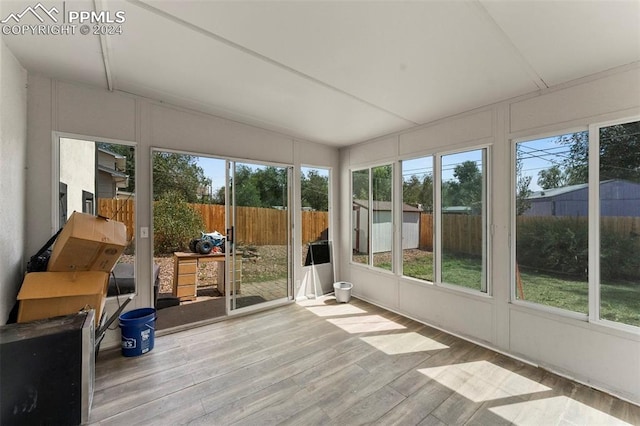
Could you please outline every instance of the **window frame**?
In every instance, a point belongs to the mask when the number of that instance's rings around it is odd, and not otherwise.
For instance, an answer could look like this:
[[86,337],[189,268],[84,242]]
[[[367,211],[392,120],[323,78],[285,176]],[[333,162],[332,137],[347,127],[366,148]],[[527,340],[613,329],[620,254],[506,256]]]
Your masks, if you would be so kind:
[[[141,169],[141,161],[140,146],[138,142],[126,140],[87,135],[57,131],[51,131],[51,147],[52,151],[51,166],[51,174],[52,178],[51,187],[51,209],[52,233],[56,232],[63,227],[66,222],[66,218],[63,218],[60,206],[61,184],[60,186],[60,161],[61,157],[60,142],[61,139],[73,139],[82,141],[93,142],[96,148],[98,143],[103,143],[119,145],[131,147],[134,149],[134,169],[136,173],[135,178],[134,194],[141,190],[138,184],[137,174]],[[139,250],[134,246],[134,290],[133,294],[137,295],[141,294],[141,284],[138,279],[138,269],[141,264]],[[137,234],[139,221],[138,217],[140,210],[138,206],[138,197],[133,197],[134,210],[133,221],[133,236],[135,241]],[[94,212],[91,214],[95,215],[98,207],[96,191],[92,195]],[[118,296],[108,296],[106,300],[117,299]],[[68,202],[68,193],[64,192],[65,203]],[[153,288],[150,287],[151,297],[153,297]],[[68,206],[65,206],[65,210],[68,210]],[[151,270],[151,276],[153,276],[153,271]],[[65,185],[65,190],[69,189]],[[97,191],[97,183],[95,187]]]
[[[599,148],[600,144],[600,128],[640,121],[640,116],[630,116],[613,120],[593,122],[583,126],[579,126],[521,137],[511,139],[510,148],[510,216],[511,220],[510,227],[510,303],[517,306],[521,306],[599,326],[624,332],[638,333],[639,327],[623,323],[600,318],[601,305],[600,258],[600,174],[599,170],[600,160]],[[516,173],[517,151],[517,144],[586,131],[588,135],[588,231],[588,264],[587,285],[588,291],[587,314],[517,298],[516,266],[517,261],[516,254],[517,237],[516,232],[516,204],[517,178]]]
[[589,137],[589,247],[589,263],[588,322],[623,331],[640,332],[640,327],[624,323],[601,318],[601,276],[600,272],[601,264],[600,258],[601,240],[600,224],[601,220],[600,197],[600,129],[607,127],[640,121],[640,116],[632,116],[608,121],[592,123],[588,125]]
[[[390,274],[396,274],[397,269],[396,264],[396,245],[396,215],[397,208],[396,205],[396,176],[397,162],[383,162],[385,163],[369,165],[364,167],[354,167],[349,169],[350,174],[349,187],[351,202],[350,218],[349,220],[351,232],[350,233],[350,264],[355,265],[380,272]],[[374,257],[372,252],[373,246],[373,201],[373,170],[380,167],[391,167],[391,184],[390,188],[391,192],[391,226],[392,230],[391,241],[391,269],[386,269],[374,265]],[[368,241],[367,240],[368,259],[367,263],[354,262],[353,253],[355,243],[353,230],[355,229],[355,225],[353,221],[353,177],[355,172],[363,171],[364,170],[368,171],[368,217],[367,229]]]
[[[493,297],[493,287],[489,278],[492,274],[491,261],[491,239],[492,207],[489,202],[492,198],[492,167],[491,163],[492,153],[492,142],[462,147],[454,150],[438,151],[400,159],[398,168],[402,176],[402,163],[408,161],[429,157],[432,157],[433,192],[433,282],[405,275],[402,254],[402,250],[399,251],[399,264],[398,275],[404,279],[419,283],[482,297]],[[442,205],[442,156],[452,155],[482,150],[483,166],[481,170],[483,187],[482,196],[482,273],[480,290],[442,281],[442,225],[441,221]],[[395,204],[396,208],[401,210],[404,199],[402,195],[402,182],[395,186],[400,190],[399,202]],[[400,229],[400,241],[403,241],[402,229]]]
[[[483,144],[447,151],[438,152],[434,154],[434,252],[434,284],[437,286],[476,295],[492,297],[493,291],[490,278],[491,274],[490,245],[491,231],[491,207],[488,201],[492,199],[491,194],[491,151],[492,144]],[[481,289],[479,290],[452,283],[442,282],[442,261],[443,255],[442,246],[442,156],[459,154],[473,151],[482,151],[482,183],[483,187],[482,194],[482,266]]]
[[[436,191],[440,191],[436,186],[436,153],[427,153],[418,156],[402,158],[398,160],[398,172],[399,178],[396,186],[399,196],[398,201],[395,205],[398,211],[401,225],[399,227],[399,251],[397,273],[401,278],[415,282],[431,285],[436,285],[436,220],[435,215],[436,201]],[[404,255],[403,242],[404,238],[403,213],[403,207],[405,202],[404,197],[404,169],[403,165],[405,162],[423,159],[431,157],[432,189],[432,253],[432,262],[433,279],[431,281],[407,275],[404,272]]]
[[[517,186],[516,166],[517,160],[517,144],[522,143],[531,142],[542,139],[580,132],[588,131],[588,126],[577,126],[566,129],[534,134],[529,136],[511,139],[510,148],[510,223],[510,236],[509,240],[510,250],[510,303],[517,306],[521,306],[535,309],[540,311],[583,321],[587,321],[588,315],[579,312],[534,302],[517,298],[516,266],[517,262],[516,252],[517,236],[516,210],[517,206],[516,194]],[[590,263],[588,268],[592,269]]]
[[[313,169],[317,170],[319,169],[326,170],[328,175],[327,189],[328,205],[327,203],[328,225],[328,231],[327,236],[330,246],[333,246],[333,231],[332,210],[333,206],[332,197],[332,182],[333,168],[328,166],[320,166],[303,163],[297,167],[299,175],[296,184],[300,188],[298,200],[300,213],[301,218],[302,206],[302,179],[303,169]],[[303,225],[301,221],[300,226],[300,240],[302,245]],[[331,261],[334,265],[335,261],[333,258],[333,253],[331,253]],[[304,266],[305,260],[304,257],[301,261],[302,268]],[[330,247],[331,252],[334,247]],[[295,179],[295,172],[294,174],[294,181]],[[302,246],[301,250],[302,253]]]

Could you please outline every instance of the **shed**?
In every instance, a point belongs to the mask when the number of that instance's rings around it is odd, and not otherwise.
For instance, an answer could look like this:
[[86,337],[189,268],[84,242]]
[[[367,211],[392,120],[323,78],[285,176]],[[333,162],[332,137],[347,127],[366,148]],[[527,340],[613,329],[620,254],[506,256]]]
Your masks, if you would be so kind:
[[[392,250],[393,244],[392,202],[386,201],[373,201],[373,222],[371,230],[372,236],[372,253],[388,252]],[[418,248],[420,239],[420,217],[421,211],[419,208],[403,203],[402,243],[403,249]],[[368,253],[367,242],[368,223],[369,217],[367,200],[353,200],[353,228],[354,247],[357,247],[360,253]]]

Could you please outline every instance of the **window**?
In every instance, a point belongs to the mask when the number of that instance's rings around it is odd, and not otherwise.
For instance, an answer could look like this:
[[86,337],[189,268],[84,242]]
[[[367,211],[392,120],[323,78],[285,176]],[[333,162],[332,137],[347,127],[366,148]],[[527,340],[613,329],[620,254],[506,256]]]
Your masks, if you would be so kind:
[[82,192],[83,206],[83,213],[94,214],[94,198],[92,193],[83,190]]
[[67,184],[63,182],[59,182],[59,196],[58,205],[59,213],[58,211],[59,217],[59,228],[62,228],[65,224],[68,216],[67,215],[68,208],[67,205],[67,194],[68,190],[67,188]]
[[441,186],[440,203],[440,239],[439,237],[441,282],[486,292],[486,221],[486,177],[485,168],[486,148],[441,156],[440,172]]
[[598,251],[599,271],[597,295],[599,296],[599,318],[640,327],[640,121],[633,122],[599,127],[593,130],[598,140],[593,149],[600,153],[598,170],[599,184],[597,188],[599,204],[599,242]]
[[369,264],[369,169],[365,169],[352,172],[352,227],[353,231],[352,238],[352,261],[356,263]]
[[352,240],[352,260],[356,263],[366,264],[391,271],[393,262],[393,202],[392,198],[393,180],[393,165],[384,165],[352,172],[352,227],[353,231]]
[[402,211],[402,250],[403,256],[402,267],[403,275],[414,278],[434,282],[433,265],[433,249],[434,245],[433,220],[433,157],[429,156],[405,161],[402,162],[403,200]]
[[320,168],[301,167],[301,194],[302,220],[301,224],[302,234],[302,266],[330,262],[330,248],[328,244],[329,236],[329,169]]
[[516,143],[516,262],[515,266],[517,299],[586,314],[588,309],[588,152],[588,132],[578,132],[552,137]]
[[119,275],[118,286],[110,283],[107,296],[136,292],[136,281],[127,277],[135,277],[135,188],[135,146],[130,144],[63,137],[58,138],[58,207],[59,223],[62,228],[74,211],[105,217],[125,224],[128,244],[113,271]]
[[487,148],[468,151],[410,159],[402,162],[403,193],[402,218],[403,275],[437,284],[453,285],[487,293],[486,266],[487,224],[486,201],[486,166]]
[[586,315],[592,320],[606,320],[640,327],[640,171],[640,121],[601,126],[591,126],[590,130],[516,143],[515,209],[516,245],[514,291],[516,299],[571,311]]
[[372,242],[373,266],[392,271],[393,237],[393,226],[392,177],[393,169],[391,165],[378,166],[371,169],[372,179],[372,188],[373,202],[371,207],[372,218],[371,222],[372,230]]

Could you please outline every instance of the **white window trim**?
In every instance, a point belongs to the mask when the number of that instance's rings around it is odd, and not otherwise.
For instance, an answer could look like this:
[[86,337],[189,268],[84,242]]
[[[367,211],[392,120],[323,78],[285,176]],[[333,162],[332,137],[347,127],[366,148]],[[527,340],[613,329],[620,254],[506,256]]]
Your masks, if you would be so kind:
[[[516,253],[516,194],[517,186],[516,167],[517,144],[574,133],[588,131],[588,127],[574,127],[570,129],[543,133],[520,138],[511,139],[510,149],[511,177],[511,196],[510,215],[511,219],[510,228],[510,236],[509,240],[510,246],[510,303],[513,304],[572,319],[576,319],[582,321],[588,321],[588,315],[578,312],[553,306],[541,304],[517,298],[516,267],[517,260]],[[588,311],[591,310],[588,301]],[[589,268],[591,271],[591,266],[589,263]]]
[[[453,151],[441,152],[434,155],[434,252],[434,263],[434,285],[463,291],[467,293],[478,294],[484,296],[492,296],[492,289],[489,283],[491,261],[489,248],[491,243],[489,228],[491,221],[489,216],[491,211],[488,201],[491,197],[491,180],[490,173],[491,167],[490,160],[492,143],[483,145],[464,148]],[[441,189],[442,183],[441,168],[443,156],[458,154],[482,150],[482,175],[483,179],[482,204],[482,255],[483,263],[482,267],[481,286],[480,290],[473,289],[456,284],[442,281],[442,237],[441,214],[442,208]]]
[[[350,220],[351,230],[350,234],[351,246],[350,264],[355,265],[383,273],[392,275],[396,275],[396,236],[396,224],[395,201],[396,171],[397,167],[395,162],[386,162],[384,163],[350,169],[350,196],[353,200],[353,173],[364,170],[368,170],[368,189],[369,193],[368,206],[368,227],[367,231],[368,235],[367,247],[368,251],[368,261],[366,264],[353,261],[353,250],[354,246],[353,235],[354,226],[353,219],[353,213],[350,214]],[[385,269],[374,265],[373,262],[374,257],[372,252],[373,246],[373,201],[373,168],[390,166],[392,179],[391,192],[391,200],[392,212],[391,216],[393,233],[391,239],[391,270]]]
[[[604,127],[640,121],[640,116],[632,116],[604,122],[592,123],[584,127],[578,127],[519,138],[512,139],[510,145],[511,173],[510,238],[509,236],[511,262],[510,263],[510,303],[543,312],[581,321],[610,329],[637,334],[640,327],[600,318],[600,264],[599,260],[600,244],[599,155],[599,130]],[[589,169],[588,180],[589,187],[588,198],[588,269],[588,313],[586,314],[556,307],[518,299],[515,274],[516,254],[516,164],[517,144],[552,137],[584,131],[588,131],[588,165]],[[591,173],[594,169],[598,173]]]
[[[491,194],[492,181],[491,176],[491,161],[492,143],[459,148],[455,150],[436,152],[413,157],[402,158],[399,162],[428,157],[432,157],[433,189],[433,233],[434,237],[433,246],[433,281],[429,281],[404,275],[402,256],[402,250],[399,250],[399,269],[396,270],[399,277],[421,283],[483,297],[492,297],[492,287],[489,279],[491,272],[491,234],[489,227],[492,222],[491,217],[491,208],[488,201],[492,199]],[[481,280],[481,289],[477,290],[452,283],[442,282],[442,225],[441,220],[442,204],[441,177],[442,156],[457,154],[482,150],[482,168],[483,184],[482,213],[483,217],[482,226],[482,236],[483,240],[482,249],[483,268]],[[400,184],[400,201],[397,208],[404,202]],[[400,164],[399,168],[402,175],[402,168]]]
[[[637,333],[640,331],[640,327],[601,318],[601,307],[600,250],[600,186],[599,162],[600,128],[640,121],[640,116],[633,116],[620,119],[589,124],[589,245],[589,310],[588,321],[609,328]],[[592,173],[593,169],[597,173]]]

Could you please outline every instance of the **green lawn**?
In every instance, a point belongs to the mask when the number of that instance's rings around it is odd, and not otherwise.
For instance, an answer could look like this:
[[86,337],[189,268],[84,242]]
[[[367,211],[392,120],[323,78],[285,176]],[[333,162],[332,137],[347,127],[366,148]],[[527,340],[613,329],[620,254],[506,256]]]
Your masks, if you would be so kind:
[[[584,280],[574,280],[567,278],[560,278],[547,274],[543,274],[523,270],[521,274],[523,285],[524,299],[530,301],[582,313],[588,313],[588,283]],[[600,284],[601,292],[601,315],[603,319],[620,322],[631,325],[640,326],[640,282],[635,283],[629,282],[620,282],[614,283],[606,282]]]
[[[584,281],[540,273],[533,271],[521,270],[523,286],[524,300],[586,314],[588,310],[588,284]],[[635,283],[630,282],[606,283],[601,283],[601,314],[602,318],[640,327],[640,280]],[[473,257],[445,255],[443,259],[443,281],[450,284],[454,284],[478,290],[480,289],[481,270],[481,260]],[[412,277],[429,281],[433,281],[432,253],[421,251],[414,250],[405,252],[403,264],[403,274]]]

